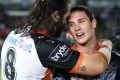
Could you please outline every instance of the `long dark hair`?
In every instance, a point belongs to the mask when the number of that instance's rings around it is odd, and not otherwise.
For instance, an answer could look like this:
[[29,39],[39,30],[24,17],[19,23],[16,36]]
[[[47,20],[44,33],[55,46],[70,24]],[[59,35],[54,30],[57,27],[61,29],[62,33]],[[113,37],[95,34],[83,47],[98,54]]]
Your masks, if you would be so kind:
[[36,2],[35,2],[31,11],[29,15],[25,17],[25,19],[18,24],[16,26],[15,33],[23,33],[24,37],[25,35],[29,35],[33,29],[38,29],[38,28],[42,30],[43,30],[43,29],[47,31],[50,36],[56,35],[55,34],[55,30],[57,29],[53,29],[57,27],[53,26],[56,24],[51,16],[51,14],[55,11],[59,11],[60,17],[63,17],[66,12],[68,9],[68,3],[70,3],[70,0],[36,0]]

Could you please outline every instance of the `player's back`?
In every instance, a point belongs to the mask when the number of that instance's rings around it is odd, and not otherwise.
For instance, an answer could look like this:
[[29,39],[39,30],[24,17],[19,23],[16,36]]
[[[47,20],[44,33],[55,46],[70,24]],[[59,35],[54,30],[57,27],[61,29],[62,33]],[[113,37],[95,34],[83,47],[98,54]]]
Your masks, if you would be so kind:
[[14,34],[14,31],[12,31],[8,36],[5,41],[3,45],[1,53],[2,69],[2,80],[39,80],[45,76],[45,72],[48,70],[44,67],[43,67],[38,57],[34,42],[32,38],[30,37],[32,36],[21,37],[20,35],[22,34]]

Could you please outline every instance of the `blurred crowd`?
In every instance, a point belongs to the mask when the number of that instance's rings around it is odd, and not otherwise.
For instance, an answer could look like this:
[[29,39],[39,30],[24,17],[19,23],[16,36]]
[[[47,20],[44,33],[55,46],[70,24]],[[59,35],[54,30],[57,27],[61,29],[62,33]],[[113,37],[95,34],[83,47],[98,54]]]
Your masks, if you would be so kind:
[[7,23],[5,22],[7,21],[5,16],[4,9],[4,8],[1,4],[0,7],[0,48],[1,50],[2,42],[3,44],[5,38],[9,32],[9,27]]

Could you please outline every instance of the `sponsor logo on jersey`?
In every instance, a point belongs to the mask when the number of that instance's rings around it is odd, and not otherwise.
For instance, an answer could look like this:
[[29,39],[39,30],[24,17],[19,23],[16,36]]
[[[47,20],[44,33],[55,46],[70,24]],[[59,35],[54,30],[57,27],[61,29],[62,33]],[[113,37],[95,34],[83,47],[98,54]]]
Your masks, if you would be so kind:
[[63,61],[67,59],[66,56],[67,58],[67,54],[69,58],[70,53],[69,55],[68,52],[69,50],[67,46],[65,45],[59,44],[53,51],[51,55],[48,57],[50,58],[54,61]]
[[52,80],[66,80],[63,75],[62,75],[58,73],[57,72],[57,76],[52,77]]

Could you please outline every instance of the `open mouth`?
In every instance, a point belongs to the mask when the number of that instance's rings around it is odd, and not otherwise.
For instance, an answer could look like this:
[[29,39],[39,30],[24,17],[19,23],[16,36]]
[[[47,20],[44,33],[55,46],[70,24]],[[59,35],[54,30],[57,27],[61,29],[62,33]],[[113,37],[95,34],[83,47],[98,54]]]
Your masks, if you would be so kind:
[[76,34],[77,38],[81,39],[82,38],[83,38],[85,33],[81,32],[83,33],[80,33]]

